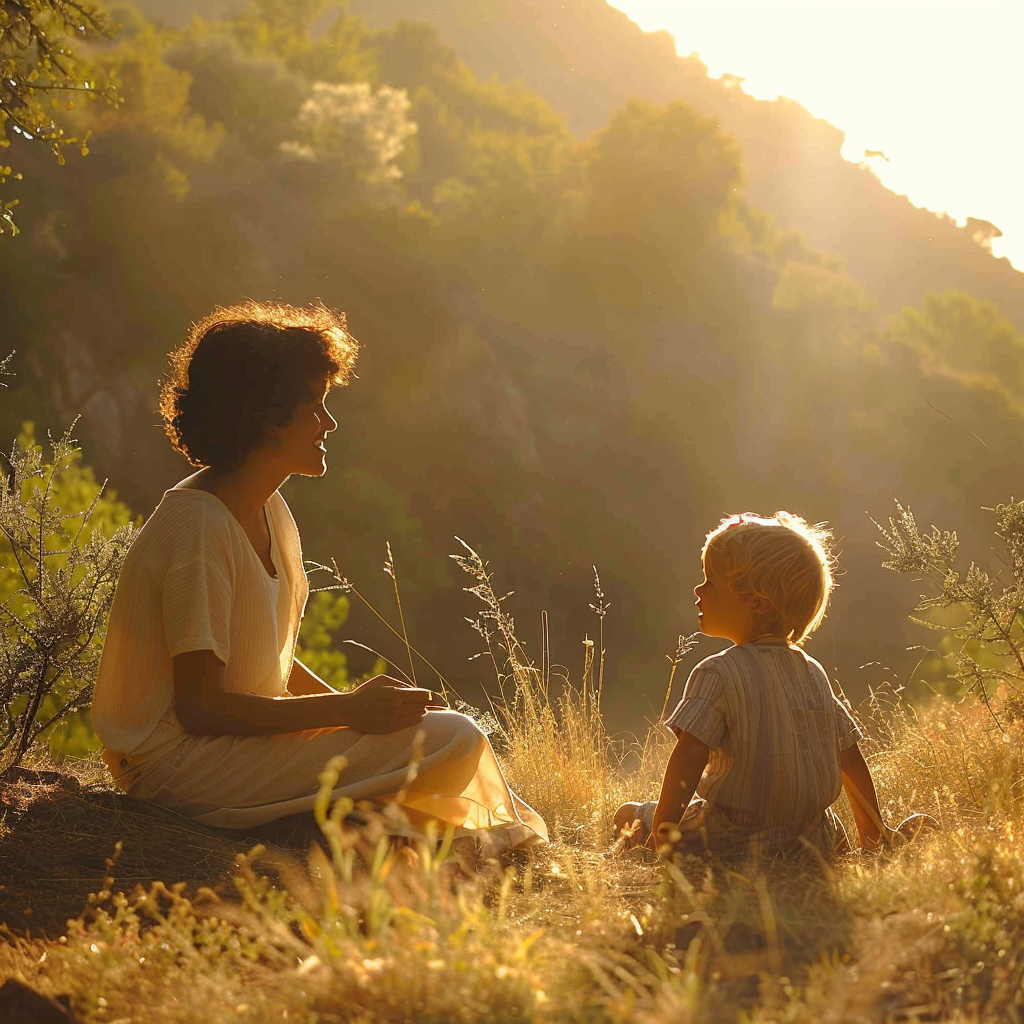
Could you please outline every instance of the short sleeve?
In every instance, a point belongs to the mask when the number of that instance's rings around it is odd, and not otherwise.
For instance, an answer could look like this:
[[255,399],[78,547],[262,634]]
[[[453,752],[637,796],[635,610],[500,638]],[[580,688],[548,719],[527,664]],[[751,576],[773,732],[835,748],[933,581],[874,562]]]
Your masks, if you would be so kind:
[[196,546],[168,565],[162,584],[163,619],[168,649],[171,657],[191,651],[210,650],[224,663],[229,662],[234,573],[229,543],[218,543],[205,529],[197,540]]
[[826,688],[831,697],[834,726],[840,752],[853,746],[863,738],[863,733],[852,713],[850,705],[838,683],[833,682],[820,663],[805,654],[807,662],[812,678],[817,677],[822,687]]
[[712,668],[702,664],[695,667],[688,679],[681,700],[665,723],[676,732],[688,732],[711,749],[720,746],[727,730],[719,674]]
[[835,707],[839,745],[841,751],[851,748],[863,738],[863,733],[853,716],[841,691],[837,692],[833,687],[833,696]]

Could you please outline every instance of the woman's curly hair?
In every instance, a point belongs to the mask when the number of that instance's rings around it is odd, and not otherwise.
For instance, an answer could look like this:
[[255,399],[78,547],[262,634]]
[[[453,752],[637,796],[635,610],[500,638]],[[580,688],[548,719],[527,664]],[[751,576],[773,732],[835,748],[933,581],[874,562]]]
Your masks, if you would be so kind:
[[159,407],[171,444],[195,466],[235,467],[264,443],[275,430],[290,423],[300,403],[317,398],[328,388],[348,383],[359,345],[347,330],[345,314],[318,303],[304,308],[252,300],[218,309],[193,325],[184,343],[170,354],[170,371],[162,383]]

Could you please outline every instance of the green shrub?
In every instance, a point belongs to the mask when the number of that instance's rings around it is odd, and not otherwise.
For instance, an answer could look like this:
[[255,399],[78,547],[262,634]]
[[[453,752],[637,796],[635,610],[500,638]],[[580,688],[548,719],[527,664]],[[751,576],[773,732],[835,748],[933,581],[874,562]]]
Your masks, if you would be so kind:
[[1020,695],[1024,690],[1024,502],[1011,501],[988,510],[993,513],[996,547],[1009,578],[998,572],[994,574],[972,561],[964,571],[956,565],[960,543],[956,533],[932,527],[927,532],[920,529],[910,508],[896,503],[896,514],[889,518],[887,528],[876,522],[882,536],[879,546],[887,553],[886,568],[922,580],[932,587],[933,594],[921,596],[912,621],[947,634],[943,652],[951,663],[950,675],[962,693],[974,693],[986,702],[996,686],[1008,687]]
[[7,481],[0,494],[0,777],[17,765],[49,729],[80,716],[71,731],[78,754],[90,745],[91,731],[81,715],[90,700],[108,611],[119,572],[133,534],[130,511],[111,494],[104,496],[91,471],[82,465],[69,428],[58,440],[50,439],[48,456],[28,424],[11,449]]

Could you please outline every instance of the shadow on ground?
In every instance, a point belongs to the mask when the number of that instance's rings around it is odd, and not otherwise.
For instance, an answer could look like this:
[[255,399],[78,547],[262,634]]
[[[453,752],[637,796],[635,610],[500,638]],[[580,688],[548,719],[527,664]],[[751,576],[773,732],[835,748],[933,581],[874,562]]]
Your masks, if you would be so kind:
[[0,787],[0,925],[15,933],[52,938],[64,933],[68,921],[86,909],[89,895],[104,888],[104,879],[112,875],[115,889],[130,892],[137,885],[147,886],[158,880],[170,883],[187,880],[189,892],[205,886],[223,894],[231,890],[230,878],[237,854],[249,852],[257,843],[302,859],[320,833],[310,814],[292,816],[264,827],[243,832],[207,827],[162,809],[131,800],[119,791],[99,786],[82,787],[75,777],[61,772],[17,770]]

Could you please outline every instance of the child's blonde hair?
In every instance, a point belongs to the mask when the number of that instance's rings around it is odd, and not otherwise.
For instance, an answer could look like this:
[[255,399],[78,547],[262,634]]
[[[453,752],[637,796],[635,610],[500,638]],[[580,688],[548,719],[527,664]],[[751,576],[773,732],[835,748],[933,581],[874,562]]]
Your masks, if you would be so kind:
[[781,511],[769,518],[745,512],[723,520],[707,537],[702,550],[702,559],[711,558],[716,570],[737,592],[756,595],[767,601],[771,608],[758,625],[799,645],[820,625],[826,614],[830,595],[835,585],[833,573],[832,534],[823,524],[811,525],[797,515]]

